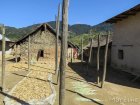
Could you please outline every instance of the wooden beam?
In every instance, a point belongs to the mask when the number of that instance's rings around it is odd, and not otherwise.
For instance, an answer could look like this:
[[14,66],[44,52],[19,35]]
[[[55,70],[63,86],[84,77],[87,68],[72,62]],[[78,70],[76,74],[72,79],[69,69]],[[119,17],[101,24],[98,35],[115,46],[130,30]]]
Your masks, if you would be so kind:
[[4,91],[5,87],[5,48],[6,44],[5,39],[5,26],[4,25],[1,27],[2,31],[2,73],[1,77],[2,85],[2,91]]
[[97,83],[98,85],[100,81],[98,80],[100,79],[99,76],[100,64],[100,33],[98,36],[98,44],[97,57]]
[[62,40],[61,47],[62,45],[61,50],[61,58],[60,73],[60,80],[59,95],[59,105],[66,105],[65,102],[65,76],[66,64],[67,60],[66,62],[67,52],[67,47],[68,43],[67,45],[68,30],[68,8],[69,0],[63,0],[62,13]]
[[107,62],[108,53],[108,49],[109,41],[110,31],[109,31],[107,36],[106,37],[106,44],[104,57],[104,61],[103,74],[102,78],[101,89],[103,87],[106,76]]

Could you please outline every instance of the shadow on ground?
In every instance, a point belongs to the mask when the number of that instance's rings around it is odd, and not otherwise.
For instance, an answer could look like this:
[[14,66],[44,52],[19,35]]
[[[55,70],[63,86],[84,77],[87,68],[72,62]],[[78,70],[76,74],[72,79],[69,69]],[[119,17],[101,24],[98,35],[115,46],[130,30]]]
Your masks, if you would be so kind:
[[[96,80],[97,76],[97,72],[95,67],[87,66],[87,63],[83,62],[84,63],[79,62],[75,62],[73,63],[69,63],[68,66],[73,70],[84,79],[84,80],[83,80],[80,78],[79,78],[72,76],[68,76],[65,78],[75,79],[73,80],[81,81],[81,82],[85,80],[88,82],[88,83],[95,84],[96,84],[97,78]],[[121,85],[129,87],[137,88],[140,89],[140,84],[138,84],[139,82],[139,80],[138,80],[134,82],[132,82],[132,79],[135,77],[130,74],[122,71],[116,70],[110,67],[109,66],[107,70],[106,81],[108,82]],[[100,77],[100,81],[102,80],[103,68],[102,66],[100,69],[99,75]]]
[[0,91],[0,95],[1,94],[4,96],[14,100],[24,105],[30,105],[30,104],[24,101],[19,99],[16,97],[10,95],[6,93]]

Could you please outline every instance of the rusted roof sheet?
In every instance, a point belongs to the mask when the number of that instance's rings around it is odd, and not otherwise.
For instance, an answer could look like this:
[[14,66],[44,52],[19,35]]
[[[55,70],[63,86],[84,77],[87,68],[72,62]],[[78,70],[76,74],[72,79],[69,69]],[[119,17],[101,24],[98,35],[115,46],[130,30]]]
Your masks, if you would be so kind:
[[111,18],[104,22],[107,23],[117,23],[118,21],[122,21],[124,19],[128,18],[129,16],[136,15],[139,11],[140,13],[140,4],[139,4],[134,7],[118,15]]

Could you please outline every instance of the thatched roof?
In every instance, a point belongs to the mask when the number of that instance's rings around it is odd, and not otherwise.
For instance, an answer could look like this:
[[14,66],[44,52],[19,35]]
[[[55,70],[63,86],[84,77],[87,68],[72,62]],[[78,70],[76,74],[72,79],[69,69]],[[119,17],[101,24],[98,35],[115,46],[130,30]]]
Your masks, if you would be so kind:
[[[101,37],[100,40],[100,45],[101,47],[106,45],[106,37]],[[98,46],[98,40],[97,39],[93,39],[92,47],[95,48],[99,47]],[[90,47],[90,43],[84,47],[84,50],[88,49]],[[112,40],[111,36],[109,40],[109,45],[111,45],[112,41]]]
[[[42,24],[35,29],[35,30],[28,34],[24,37],[14,43],[12,47],[16,44],[19,44],[25,41],[26,41],[27,38],[40,30],[43,30],[48,29],[52,34],[56,36],[56,32],[49,24],[45,23]],[[70,47],[77,48],[73,43],[68,41],[68,46]],[[61,39],[61,37],[59,36],[60,41]]]
[[139,4],[134,7],[118,15],[111,18],[104,22],[107,23],[117,23],[118,21],[122,21],[124,19],[128,18],[129,16],[136,15],[139,11],[140,13],[140,4]]

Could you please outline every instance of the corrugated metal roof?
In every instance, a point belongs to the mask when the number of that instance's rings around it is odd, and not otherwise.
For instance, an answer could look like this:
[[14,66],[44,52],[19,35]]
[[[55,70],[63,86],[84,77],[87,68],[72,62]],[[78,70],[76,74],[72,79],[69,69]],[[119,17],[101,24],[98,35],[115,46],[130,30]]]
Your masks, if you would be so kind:
[[[7,41],[11,41],[9,39],[5,37],[6,42]],[[0,33],[0,40],[2,40],[2,35]]]

